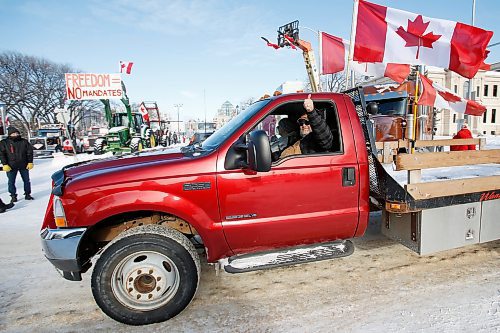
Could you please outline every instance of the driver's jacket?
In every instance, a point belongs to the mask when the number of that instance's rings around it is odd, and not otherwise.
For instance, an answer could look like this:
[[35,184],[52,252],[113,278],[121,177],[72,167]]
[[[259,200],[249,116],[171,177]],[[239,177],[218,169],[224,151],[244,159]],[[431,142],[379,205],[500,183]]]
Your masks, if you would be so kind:
[[312,112],[308,113],[308,117],[312,131],[312,132],[285,149],[281,154],[279,158],[283,158],[287,156],[299,154],[309,154],[328,151],[332,146],[333,140],[333,136],[331,131],[324,118],[320,114],[318,110],[314,109]]

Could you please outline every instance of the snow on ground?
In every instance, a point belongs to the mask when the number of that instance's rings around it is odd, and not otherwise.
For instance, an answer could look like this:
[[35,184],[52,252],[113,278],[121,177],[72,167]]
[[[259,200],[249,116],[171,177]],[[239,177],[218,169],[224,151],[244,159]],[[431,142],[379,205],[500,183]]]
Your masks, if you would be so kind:
[[[51,188],[50,175],[64,164],[75,162],[73,156],[53,159],[37,160],[31,173],[34,201],[20,200],[15,207],[0,216],[0,332],[135,332],[147,330],[153,332],[415,332],[500,332],[500,241],[466,247],[422,257],[380,234],[380,214],[373,213],[366,236],[354,240],[356,251],[349,257],[271,270],[232,275],[226,273],[216,274],[213,266],[203,263],[200,287],[194,300],[187,309],[175,318],[167,322],[139,328],[122,325],[105,316],[94,302],[90,288],[90,272],[85,274],[81,282],[64,281],[43,256],[38,235]],[[8,200],[6,175],[0,174],[0,198]],[[493,147],[500,148],[500,136],[493,140]],[[22,181],[18,179],[18,193],[22,193]],[[78,160],[92,157],[79,154]]]

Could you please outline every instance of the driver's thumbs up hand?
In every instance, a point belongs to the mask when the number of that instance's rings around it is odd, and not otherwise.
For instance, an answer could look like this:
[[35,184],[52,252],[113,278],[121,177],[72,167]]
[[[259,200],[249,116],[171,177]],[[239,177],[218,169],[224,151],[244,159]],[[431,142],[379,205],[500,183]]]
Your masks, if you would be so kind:
[[304,107],[307,112],[312,112],[314,109],[314,104],[311,98],[311,94],[309,94],[307,98],[304,101]]

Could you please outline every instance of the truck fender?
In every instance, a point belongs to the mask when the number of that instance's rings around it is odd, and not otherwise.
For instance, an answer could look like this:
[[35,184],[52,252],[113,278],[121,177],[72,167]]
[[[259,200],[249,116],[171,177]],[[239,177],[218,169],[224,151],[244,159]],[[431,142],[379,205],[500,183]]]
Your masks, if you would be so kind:
[[132,190],[128,191],[115,193],[102,197],[92,202],[86,207],[79,211],[76,225],[98,227],[100,222],[117,215],[139,211],[149,211],[160,212],[173,215],[189,223],[198,233],[201,237],[207,249],[211,249],[211,255],[220,255],[221,252],[225,254],[230,252],[229,248],[224,238],[221,221],[213,221],[205,211],[191,201],[183,197],[178,196],[174,194],[157,191]]

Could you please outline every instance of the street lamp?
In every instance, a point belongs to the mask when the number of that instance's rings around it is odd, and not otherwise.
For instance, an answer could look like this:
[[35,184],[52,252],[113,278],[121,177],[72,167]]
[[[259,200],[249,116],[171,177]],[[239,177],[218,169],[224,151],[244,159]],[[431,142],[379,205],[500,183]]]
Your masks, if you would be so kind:
[[2,134],[6,134],[7,133],[7,129],[5,123],[4,108],[5,104],[1,102],[0,103],[0,114],[2,126]]
[[180,125],[179,110],[183,105],[184,104],[176,104],[173,106],[177,108],[177,112],[178,118],[177,116],[178,120],[177,118],[178,126],[178,133],[180,133]]

